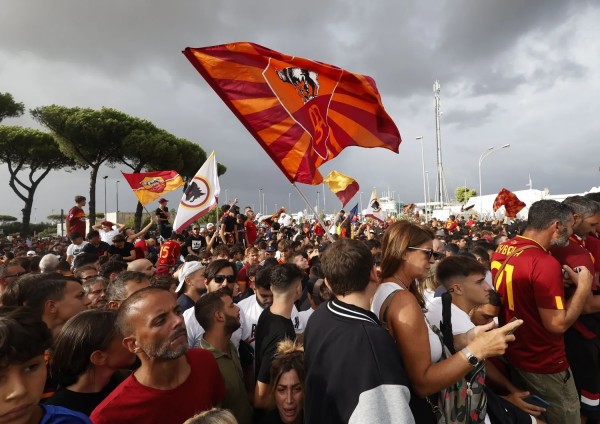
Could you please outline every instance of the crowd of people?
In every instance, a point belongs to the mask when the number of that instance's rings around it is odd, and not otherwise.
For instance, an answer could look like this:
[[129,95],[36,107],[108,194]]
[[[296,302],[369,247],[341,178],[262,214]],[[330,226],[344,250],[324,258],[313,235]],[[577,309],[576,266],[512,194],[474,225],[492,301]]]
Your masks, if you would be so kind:
[[2,245],[0,263],[0,422],[15,423],[328,423],[595,423],[600,415],[600,237],[600,193],[568,197],[562,202],[543,200],[531,204],[527,220],[483,220],[474,215],[422,222],[418,217],[381,222],[341,211],[333,220],[297,222],[285,214],[258,221],[250,206],[242,210],[234,203],[220,207],[220,224],[194,224],[180,234],[174,233],[165,198],[148,224],[139,231],[106,220],[86,230],[84,196],[77,196],[67,219],[68,237],[42,240],[14,237]]

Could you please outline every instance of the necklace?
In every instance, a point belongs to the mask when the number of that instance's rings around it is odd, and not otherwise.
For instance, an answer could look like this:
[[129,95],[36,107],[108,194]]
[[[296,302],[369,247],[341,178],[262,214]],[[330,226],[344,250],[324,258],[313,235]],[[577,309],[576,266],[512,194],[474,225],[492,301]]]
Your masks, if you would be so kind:
[[400,283],[400,284],[405,290],[409,291],[408,285],[402,281],[399,277],[394,274],[393,275],[394,279]]

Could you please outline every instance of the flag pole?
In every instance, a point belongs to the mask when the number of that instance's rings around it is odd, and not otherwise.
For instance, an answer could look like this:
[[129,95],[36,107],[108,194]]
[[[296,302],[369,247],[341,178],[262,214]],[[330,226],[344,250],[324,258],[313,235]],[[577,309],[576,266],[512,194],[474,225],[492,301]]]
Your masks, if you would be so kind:
[[[326,228],[325,225],[311,204],[302,192],[296,185],[295,183],[292,183],[292,186],[296,189],[307,205],[313,213],[318,221],[324,230]],[[333,243],[334,241],[329,231],[329,229],[326,229],[327,239],[328,237],[329,241]]]

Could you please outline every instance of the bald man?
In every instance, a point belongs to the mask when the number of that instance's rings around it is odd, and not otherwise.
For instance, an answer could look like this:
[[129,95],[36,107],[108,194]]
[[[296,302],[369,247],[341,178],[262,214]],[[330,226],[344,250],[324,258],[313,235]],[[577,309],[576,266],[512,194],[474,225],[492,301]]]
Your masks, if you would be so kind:
[[147,259],[136,259],[128,264],[127,269],[129,271],[135,271],[144,273],[150,277],[154,275],[156,270],[153,264]]
[[118,386],[96,408],[90,417],[95,424],[109,423],[113,424],[142,422],[148,424],[177,423],[182,422],[199,412],[210,409],[220,404],[226,393],[224,382],[215,359],[209,351],[202,349],[188,349],[186,330],[180,309],[171,293],[161,288],[149,287],[137,291],[124,301],[117,315],[116,326],[123,338],[122,343],[130,352],[135,353],[141,362],[141,366]]

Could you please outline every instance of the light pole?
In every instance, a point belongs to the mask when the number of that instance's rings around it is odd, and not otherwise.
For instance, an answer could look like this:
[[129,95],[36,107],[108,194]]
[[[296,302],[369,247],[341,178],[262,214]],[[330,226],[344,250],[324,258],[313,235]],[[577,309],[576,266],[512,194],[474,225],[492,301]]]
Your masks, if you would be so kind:
[[228,191],[229,190],[225,189],[225,198],[226,196],[225,202],[228,203]]
[[259,188],[259,212],[262,216],[263,215],[262,206],[262,188]]
[[[119,219],[119,193],[118,189],[120,180],[116,180],[116,223],[118,223]],[[106,217],[105,218],[106,220]]]
[[480,155],[478,167],[479,169],[479,185],[480,193],[479,191],[480,201],[480,210],[481,218],[483,218],[482,195],[483,197],[482,186],[482,173],[481,169],[483,160],[491,154],[496,151],[510,147],[510,144],[506,144],[499,147],[490,147]]
[[429,222],[428,221],[428,205],[426,185],[425,165],[424,158],[424,151],[423,136],[419,136],[415,139],[420,140],[421,144],[422,167],[423,181],[424,198],[425,214],[425,223]]
[[106,221],[107,207],[107,202],[106,187],[106,183],[108,176],[103,176],[104,184],[104,211],[105,219]]
[[316,210],[318,216],[319,208],[319,199],[320,191],[317,191],[317,195]]
[[429,176],[429,172],[427,171],[425,172],[426,176],[426,178],[427,194],[426,198],[427,196],[428,202],[430,199],[430,189]]
[[289,192],[288,195],[288,212],[291,213],[291,192]]
[[360,192],[360,211],[361,209],[360,213],[362,216],[363,207],[362,196],[363,192]]

